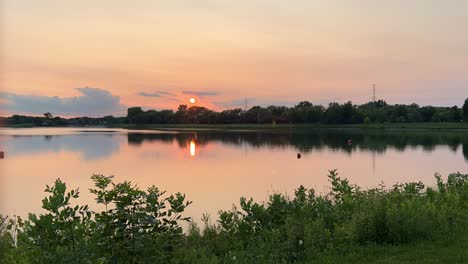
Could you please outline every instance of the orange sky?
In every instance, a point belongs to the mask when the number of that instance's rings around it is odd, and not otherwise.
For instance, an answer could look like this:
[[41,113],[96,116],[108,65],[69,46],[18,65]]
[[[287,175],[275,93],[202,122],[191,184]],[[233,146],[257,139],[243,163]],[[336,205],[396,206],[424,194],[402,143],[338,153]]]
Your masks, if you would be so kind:
[[[25,101],[31,104],[37,99],[49,100],[78,97],[84,95],[74,88],[90,87],[102,89],[117,97],[121,108],[139,105],[149,108],[176,108],[181,102],[187,103],[190,96],[182,91],[193,91],[208,94],[197,98],[199,104],[218,109],[243,106],[244,98],[249,98],[249,104],[293,104],[301,100],[325,104],[331,101],[351,101],[361,103],[371,99],[371,83],[377,83],[377,96],[391,103],[411,103],[442,105],[461,105],[468,92],[468,35],[464,32],[468,24],[468,2],[452,0],[337,1],[331,0],[304,1],[247,0],[149,1],[99,0],[62,1],[4,0],[2,11],[1,49],[2,66],[0,106],[3,112],[37,111],[22,105]],[[8,104],[16,101],[15,108]],[[99,114],[107,109],[98,109]]]

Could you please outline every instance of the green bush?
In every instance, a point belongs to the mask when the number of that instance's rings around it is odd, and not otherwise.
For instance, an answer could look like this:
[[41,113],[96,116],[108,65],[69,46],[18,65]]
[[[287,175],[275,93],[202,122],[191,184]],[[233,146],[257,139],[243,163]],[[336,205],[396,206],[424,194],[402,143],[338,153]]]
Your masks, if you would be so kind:
[[[313,190],[308,190],[301,186],[296,190],[294,198],[290,199],[283,195],[273,193],[267,203],[261,204],[241,197],[239,209],[235,208],[229,211],[222,211],[217,224],[205,226],[204,230],[197,230],[196,235],[189,234],[198,240],[197,245],[205,245],[201,247],[193,247],[214,254],[221,263],[228,262],[235,255],[237,263],[289,263],[309,261],[326,252],[345,252],[356,245],[367,245],[372,244],[381,245],[410,243],[428,239],[440,239],[450,234],[455,234],[465,228],[468,218],[468,175],[458,173],[450,174],[446,183],[436,174],[437,189],[427,188],[421,183],[396,184],[389,191],[383,187],[367,190],[363,190],[351,184],[345,179],[341,179],[335,171],[330,171],[331,192],[324,196],[317,196]],[[217,239],[224,241],[222,245],[205,242]],[[191,242],[184,245],[191,248],[195,244]]]
[[42,200],[46,213],[38,215],[30,214],[25,223],[18,217],[8,218],[0,217],[0,263],[228,263],[307,263],[327,254],[346,254],[358,246],[371,246],[404,245],[420,241],[440,241],[466,232],[468,220],[468,174],[452,173],[445,182],[440,175],[436,175],[436,186],[428,188],[421,183],[398,184],[389,189],[383,186],[365,191],[338,176],[337,171],[330,171],[329,178],[331,189],[327,195],[317,195],[314,190],[300,186],[291,198],[281,194],[274,194],[264,203],[257,203],[251,199],[241,198],[239,206],[227,211],[221,211],[215,223],[211,223],[208,216],[204,216],[202,227],[190,222],[187,232],[182,231],[181,222],[191,220],[181,215],[189,204],[183,194],[168,195],[153,186],[144,191],[129,182],[113,183],[113,176],[92,175],[96,188],[89,191],[96,196],[96,202],[103,210],[95,213],[86,206],[78,206],[74,200],[79,197],[79,190],[68,191],[64,182],[57,180],[53,186],[47,186],[45,191],[50,195]]

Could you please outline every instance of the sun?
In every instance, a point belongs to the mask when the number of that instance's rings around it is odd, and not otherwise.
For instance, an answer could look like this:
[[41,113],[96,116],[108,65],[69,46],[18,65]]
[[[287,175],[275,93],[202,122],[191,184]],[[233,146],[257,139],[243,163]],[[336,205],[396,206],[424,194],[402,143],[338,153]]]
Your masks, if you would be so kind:
[[196,102],[195,98],[190,98],[189,101],[192,105],[193,104]]

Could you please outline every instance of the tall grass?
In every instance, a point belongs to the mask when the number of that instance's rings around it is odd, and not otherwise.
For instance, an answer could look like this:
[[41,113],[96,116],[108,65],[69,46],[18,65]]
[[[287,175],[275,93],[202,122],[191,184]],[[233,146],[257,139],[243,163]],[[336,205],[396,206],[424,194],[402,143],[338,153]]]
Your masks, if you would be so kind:
[[5,263],[237,263],[308,263],[333,254],[346,255],[357,247],[384,248],[388,246],[404,247],[420,241],[427,243],[456,239],[461,234],[466,234],[468,219],[468,174],[452,173],[444,181],[440,175],[435,175],[437,184],[432,187],[426,187],[420,182],[393,185],[390,189],[383,186],[372,189],[364,190],[339,177],[337,171],[330,171],[329,178],[331,189],[327,195],[320,195],[302,186],[296,189],[293,198],[278,193],[271,195],[268,201],[261,203],[241,197],[238,208],[220,212],[214,223],[205,215],[202,226],[191,222],[188,232],[182,233],[181,222],[191,220],[182,216],[184,209],[190,204],[182,194],[167,195],[153,186],[144,192],[129,182],[114,183],[112,177],[97,175],[92,177],[97,188],[90,191],[96,195],[96,202],[105,206],[105,211],[93,212],[86,206],[70,206],[71,200],[79,197],[77,189],[67,192],[65,183],[57,180],[53,186],[46,189],[49,194],[43,201],[43,207],[48,213],[39,215],[30,214],[24,225],[21,221],[2,222],[1,239],[2,258]]

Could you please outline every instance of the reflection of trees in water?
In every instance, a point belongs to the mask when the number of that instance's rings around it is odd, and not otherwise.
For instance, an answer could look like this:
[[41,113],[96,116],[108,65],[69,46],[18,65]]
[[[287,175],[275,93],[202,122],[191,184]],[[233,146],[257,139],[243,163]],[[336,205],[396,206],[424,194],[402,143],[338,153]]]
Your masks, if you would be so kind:
[[[419,131],[373,131],[351,130],[287,130],[283,131],[240,132],[228,131],[206,131],[194,133],[158,134],[128,133],[128,143],[132,145],[140,145],[147,141],[155,141],[171,143],[176,141],[181,148],[186,148],[192,139],[196,139],[197,145],[202,146],[211,142],[221,142],[224,144],[239,146],[247,144],[255,148],[263,147],[276,148],[286,148],[292,146],[303,152],[308,152],[314,150],[320,150],[326,148],[338,151],[343,151],[349,153],[358,150],[370,151],[379,153],[383,153],[389,148],[401,151],[411,148],[421,147],[425,151],[432,151],[438,146],[448,146],[452,151],[456,151],[460,145],[463,145],[463,154],[468,160],[468,136],[463,133],[449,132],[444,133]],[[352,145],[347,144],[348,139],[352,139]]]

